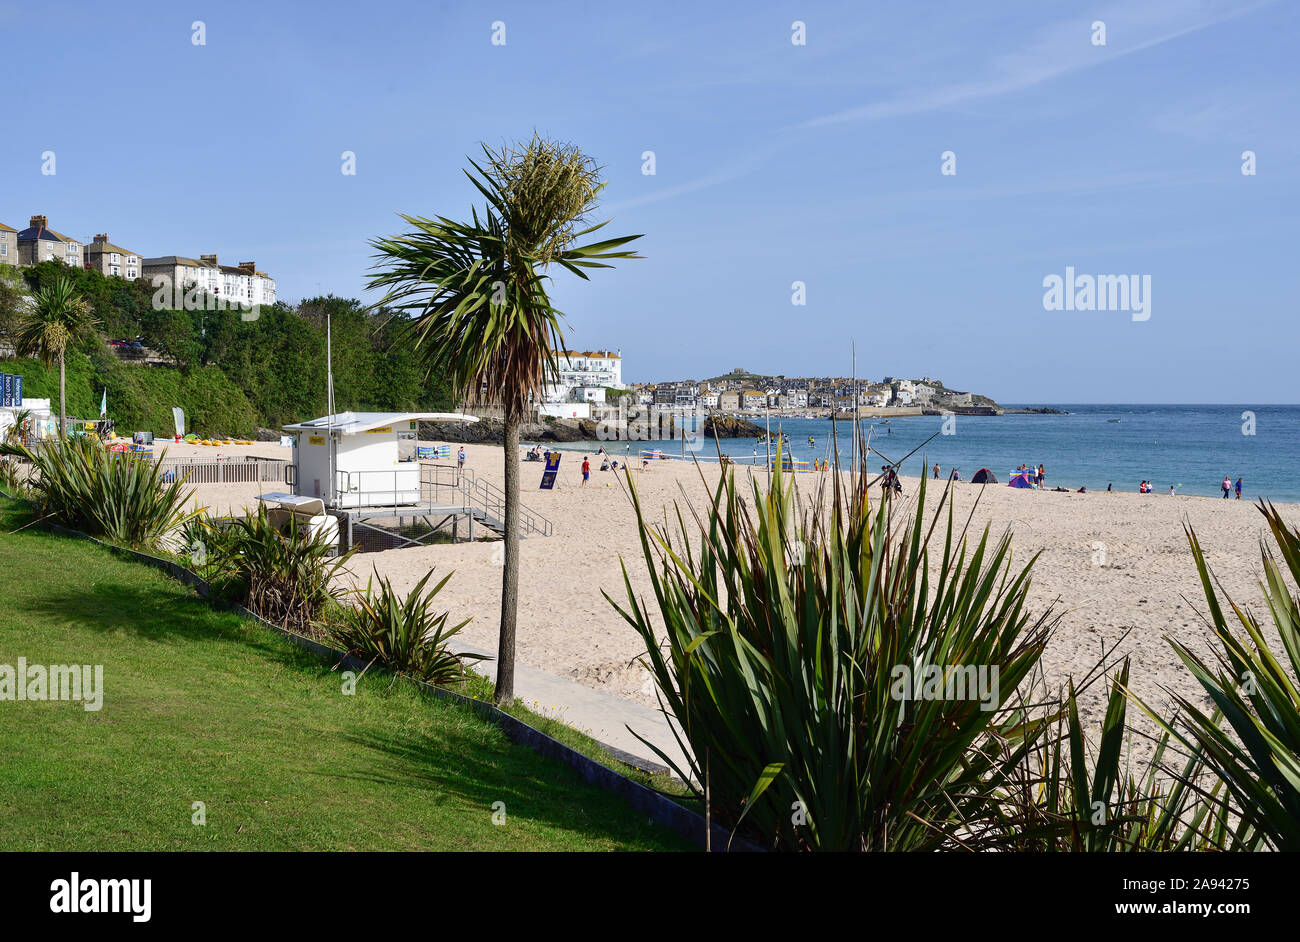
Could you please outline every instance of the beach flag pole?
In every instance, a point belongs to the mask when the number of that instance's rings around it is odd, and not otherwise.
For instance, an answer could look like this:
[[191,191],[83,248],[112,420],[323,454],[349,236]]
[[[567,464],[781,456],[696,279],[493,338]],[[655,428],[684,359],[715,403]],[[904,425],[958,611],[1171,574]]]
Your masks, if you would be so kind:
[[767,473],[768,481],[768,490],[771,491],[771,476],[772,472],[771,443],[770,414],[770,405],[767,404],[766,395],[765,398],[766,424]]
[[327,486],[327,498],[333,503],[335,487],[334,456],[335,445],[332,431],[334,411],[334,403],[332,369],[332,337],[331,312],[328,306],[326,310],[327,328],[327,411],[328,415],[327,424],[327,455],[329,479]]
[[856,361],[856,345],[855,340],[852,344],[852,387],[854,421],[853,426],[853,444],[851,454],[851,474],[856,470],[859,458],[858,439],[860,431],[860,422],[858,404]]

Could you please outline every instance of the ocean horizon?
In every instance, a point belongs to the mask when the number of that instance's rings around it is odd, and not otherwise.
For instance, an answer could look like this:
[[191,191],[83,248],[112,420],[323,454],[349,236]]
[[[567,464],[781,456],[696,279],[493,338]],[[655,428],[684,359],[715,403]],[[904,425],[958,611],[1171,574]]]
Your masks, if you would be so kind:
[[[1154,495],[1166,495],[1172,484],[1179,494],[1219,497],[1224,476],[1243,479],[1243,498],[1300,503],[1300,404],[1222,404],[1064,403],[1038,402],[1021,404],[1003,403],[1004,408],[1052,408],[1064,413],[950,417],[949,434],[944,434],[945,416],[920,416],[862,420],[871,431],[871,446],[884,456],[872,454],[872,467],[901,459],[903,475],[928,475],[937,461],[945,478],[955,467],[966,482],[982,467],[992,470],[1001,485],[1008,481],[1008,472],[1023,464],[1045,467],[1047,488],[1137,491],[1141,480],[1151,481]],[[771,416],[771,427],[788,435],[790,454],[804,461],[831,459],[831,420]],[[657,449],[679,458],[683,452],[681,440],[562,443],[560,450],[592,453],[602,445],[615,456]],[[736,461],[762,465],[767,449],[751,439],[722,439],[721,453]],[[851,440],[850,422],[836,421],[841,463],[847,467]],[[694,454],[701,459],[716,459],[718,445],[701,439]],[[759,412],[749,419],[762,427],[768,419]]]

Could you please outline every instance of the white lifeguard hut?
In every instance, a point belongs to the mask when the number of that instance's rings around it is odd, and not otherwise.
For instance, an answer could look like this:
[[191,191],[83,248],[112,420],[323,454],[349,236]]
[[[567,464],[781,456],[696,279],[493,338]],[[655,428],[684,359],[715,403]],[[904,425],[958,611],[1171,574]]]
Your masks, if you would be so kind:
[[[296,517],[310,529],[327,529],[334,520],[340,545],[345,548],[376,540],[381,548],[423,545],[450,526],[451,541],[458,541],[466,524],[468,540],[474,540],[476,525],[496,535],[505,534],[505,492],[491,482],[448,461],[421,460],[416,444],[419,421],[466,424],[479,421],[475,416],[459,413],[427,412],[344,412],[282,427],[292,441],[293,494],[269,493],[259,499]],[[551,521],[525,508],[519,507],[520,536],[553,533]]]
[[458,413],[420,412],[344,412],[286,426],[282,429],[293,438],[294,491],[297,496],[320,499],[326,508],[337,510],[357,510],[411,506],[421,504],[421,470],[414,451],[419,421],[469,423],[479,421],[475,416]]

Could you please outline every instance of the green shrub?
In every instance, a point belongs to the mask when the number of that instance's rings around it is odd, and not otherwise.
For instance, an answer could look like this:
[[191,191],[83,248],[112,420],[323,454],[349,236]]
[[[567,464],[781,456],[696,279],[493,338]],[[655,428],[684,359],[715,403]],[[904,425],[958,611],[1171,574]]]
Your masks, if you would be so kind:
[[[916,850],[982,846],[1005,841],[999,801],[1053,719],[1010,704],[1019,685],[1035,669],[1056,619],[1049,611],[1035,618],[1026,611],[1030,566],[1012,568],[1008,537],[991,544],[987,529],[969,552],[966,537],[955,533],[950,508],[938,571],[931,576],[928,537],[940,524],[947,491],[927,526],[924,483],[913,514],[890,514],[886,501],[870,509],[867,480],[858,477],[847,488],[836,473],[828,507],[820,492],[806,510],[783,473],[774,474],[769,494],[753,483],[750,500],[741,500],[733,472],[724,473],[705,513],[677,516],[678,535],[645,520],[632,476],[628,475],[659,619],[641,606],[628,579],[626,609],[613,603],[646,643],[644,659],[664,705],[680,729],[690,767],[676,771],[701,790],[707,781],[714,812],[764,845],[783,849]],[[899,688],[900,671],[955,679],[965,668],[984,669],[990,697],[925,698]]]
[[228,595],[225,591],[236,578],[234,539],[235,531],[231,526],[232,518],[216,519],[203,514],[190,519],[181,527],[176,543],[176,554],[181,562],[212,585],[223,596]]
[[[1210,715],[1185,697],[1175,696],[1181,722],[1168,721],[1143,707],[1172,736],[1189,748],[1204,753],[1206,765],[1232,796],[1235,813],[1240,816],[1240,840],[1260,839],[1276,851],[1300,851],[1300,658],[1300,599],[1292,587],[1300,582],[1300,531],[1288,526],[1273,505],[1259,503],[1277,551],[1261,542],[1264,571],[1263,597],[1286,656],[1283,662],[1270,651],[1261,620],[1225,596],[1229,619],[1193,529],[1186,530],[1208,606],[1207,621],[1219,643],[1213,666],[1176,639],[1167,640],[1213,701],[1216,710]],[[1289,585],[1277,558],[1279,553],[1291,580]]]
[[435,598],[450,578],[450,574],[426,592],[426,586],[433,574],[430,570],[402,600],[389,581],[379,577],[378,593],[369,582],[364,593],[359,593],[356,606],[344,609],[340,623],[332,628],[332,635],[351,652],[361,657],[379,661],[395,672],[408,674],[426,682],[442,685],[462,682],[465,677],[465,662],[483,660],[481,655],[450,652],[447,647],[447,642],[468,623],[470,619],[448,626],[449,613],[432,611]]
[[[322,615],[329,604],[338,600],[345,592],[332,586],[333,580],[352,552],[333,558],[334,546],[320,533],[311,534],[290,514],[283,531],[269,518],[265,506],[259,506],[257,514],[215,523],[208,527],[208,541],[194,531],[189,534],[203,545],[203,567],[228,581],[235,596],[246,607],[267,620],[304,635],[323,638]],[[219,535],[212,535],[212,525],[225,527]]]
[[[90,358],[79,350],[69,347],[65,357],[65,383],[67,400],[67,413],[69,417],[93,418],[99,415],[99,390]],[[57,364],[48,368],[38,360],[31,358],[17,358],[0,361],[0,371],[24,376],[24,399],[46,398],[50,401],[57,416],[59,396],[59,378]]]
[[1186,754],[1181,770],[1168,779],[1164,762],[1171,746],[1167,732],[1156,741],[1153,755],[1139,775],[1127,770],[1123,739],[1132,732],[1126,724],[1130,664],[1127,658],[1112,681],[1107,707],[1093,756],[1088,755],[1089,744],[1079,717],[1076,689],[1071,681],[1065,706],[1050,734],[1037,740],[1033,754],[1016,775],[1016,786],[998,797],[1003,813],[1001,846],[1015,851],[1154,852],[1258,849],[1258,842],[1243,840],[1231,828],[1233,814],[1221,787],[1204,781],[1204,762],[1198,749]]
[[192,494],[180,481],[164,482],[161,463],[130,454],[109,452],[98,440],[82,437],[31,449],[21,446],[7,446],[7,450],[31,462],[30,493],[42,517],[51,517],[67,526],[126,546],[157,548],[199,512],[186,509]]

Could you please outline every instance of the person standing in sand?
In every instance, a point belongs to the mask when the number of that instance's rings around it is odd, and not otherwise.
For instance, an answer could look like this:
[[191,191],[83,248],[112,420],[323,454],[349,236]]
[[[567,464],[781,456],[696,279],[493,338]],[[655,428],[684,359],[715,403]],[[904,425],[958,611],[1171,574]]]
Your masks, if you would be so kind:
[[463,446],[461,446],[458,451],[458,470],[463,470],[466,459],[466,452]]
[[1243,480],[1240,476],[1235,483],[1236,499],[1240,501],[1243,487]]
[[933,477],[936,481],[940,476],[940,466],[937,462],[933,467]]
[[1226,474],[1221,486],[1223,499],[1228,499],[1231,491],[1232,483],[1230,477]]
[[582,475],[582,486],[586,486],[589,480],[590,472],[590,463],[587,455],[585,456],[581,467]]

